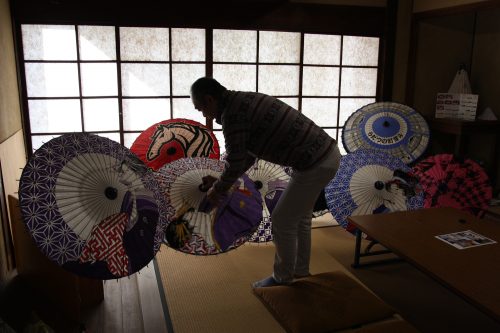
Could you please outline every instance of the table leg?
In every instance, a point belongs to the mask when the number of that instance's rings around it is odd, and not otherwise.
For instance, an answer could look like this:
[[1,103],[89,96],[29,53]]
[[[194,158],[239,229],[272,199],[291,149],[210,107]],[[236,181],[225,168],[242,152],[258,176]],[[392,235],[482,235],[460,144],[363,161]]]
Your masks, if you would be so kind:
[[360,253],[361,245],[362,231],[358,229],[356,231],[356,241],[355,246],[354,261],[352,265],[350,265],[354,268],[355,268],[359,267],[360,263]]
[[394,258],[383,259],[377,260],[373,260],[369,262],[361,263],[360,262],[361,257],[372,256],[387,254],[393,253],[389,250],[384,250],[370,251],[371,247],[367,248],[367,251],[361,253],[361,248],[362,236],[363,232],[357,228],[355,235],[356,239],[354,255],[354,261],[351,265],[351,267],[356,268],[371,266],[376,265],[396,262],[400,262],[402,259],[398,257]]

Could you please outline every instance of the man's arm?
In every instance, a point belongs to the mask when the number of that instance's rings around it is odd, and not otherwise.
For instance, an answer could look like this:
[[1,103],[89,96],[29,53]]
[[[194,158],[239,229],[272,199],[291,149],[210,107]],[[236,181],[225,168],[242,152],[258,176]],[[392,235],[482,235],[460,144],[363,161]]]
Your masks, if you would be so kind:
[[220,193],[226,192],[243,173],[255,162],[255,157],[248,153],[246,144],[250,133],[249,124],[246,115],[241,112],[234,114],[228,114],[223,121],[223,128],[226,146],[226,164],[225,169],[218,180],[214,185],[215,190]]

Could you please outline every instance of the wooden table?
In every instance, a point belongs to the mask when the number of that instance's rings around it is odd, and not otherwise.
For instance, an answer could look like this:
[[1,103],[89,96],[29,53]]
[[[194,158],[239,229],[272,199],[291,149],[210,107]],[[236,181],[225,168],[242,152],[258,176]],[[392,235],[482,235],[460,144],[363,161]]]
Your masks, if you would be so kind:
[[[432,208],[411,211],[369,215],[352,216],[347,219],[360,230],[400,257],[435,279],[485,313],[500,323],[500,222],[477,218],[465,212],[451,208]],[[462,249],[458,249],[440,240],[434,236],[470,230],[496,241],[497,243]],[[361,232],[357,232],[356,249],[354,267],[359,266],[359,253],[361,238]]]

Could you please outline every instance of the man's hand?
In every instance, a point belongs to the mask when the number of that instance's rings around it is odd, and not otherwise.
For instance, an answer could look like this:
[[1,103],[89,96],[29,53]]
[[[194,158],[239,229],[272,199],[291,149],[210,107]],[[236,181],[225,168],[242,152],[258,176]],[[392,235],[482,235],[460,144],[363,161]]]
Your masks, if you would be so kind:
[[212,206],[213,207],[217,206],[222,199],[223,199],[226,194],[225,192],[219,192],[214,188],[216,187],[212,187],[208,190],[207,195],[207,199]]
[[204,192],[206,192],[210,190],[213,185],[217,180],[218,179],[212,176],[208,175],[203,177],[202,178],[202,184],[199,185],[199,189]]
[[212,186],[207,192],[206,196],[201,202],[199,207],[199,211],[206,213],[210,213],[213,209],[217,207],[226,194],[225,192],[220,192],[216,191],[215,187]]
[[212,176],[208,175],[202,178],[202,184],[199,185],[199,189],[203,192],[207,192],[206,197],[201,204],[200,210],[206,213],[208,213],[218,206],[219,202],[223,199],[226,194],[225,192],[218,192],[213,185],[214,185],[218,179]]

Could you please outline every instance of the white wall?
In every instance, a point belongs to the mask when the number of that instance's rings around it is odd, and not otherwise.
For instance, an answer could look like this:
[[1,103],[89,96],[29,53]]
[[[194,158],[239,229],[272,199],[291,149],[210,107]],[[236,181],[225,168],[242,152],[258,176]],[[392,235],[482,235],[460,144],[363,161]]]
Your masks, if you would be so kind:
[[27,161],[24,147],[24,138],[22,130],[19,130],[18,132],[0,144],[0,156],[2,171],[5,195],[14,195],[17,197],[20,175]]

